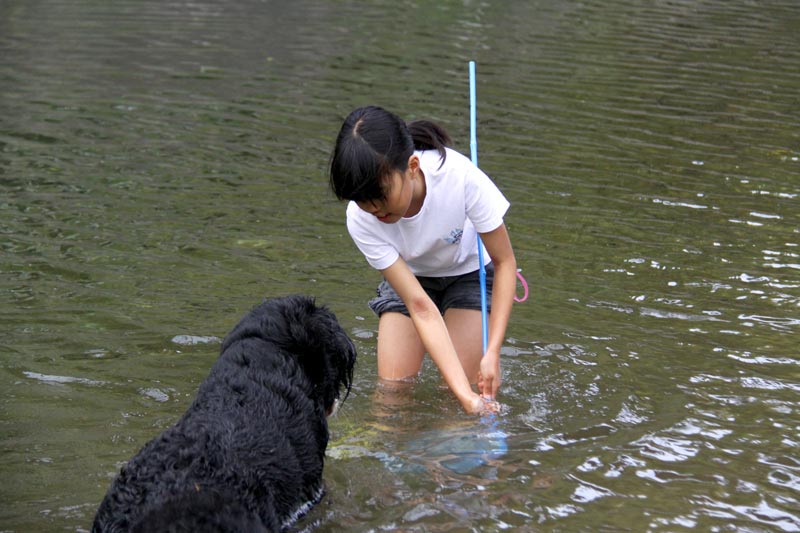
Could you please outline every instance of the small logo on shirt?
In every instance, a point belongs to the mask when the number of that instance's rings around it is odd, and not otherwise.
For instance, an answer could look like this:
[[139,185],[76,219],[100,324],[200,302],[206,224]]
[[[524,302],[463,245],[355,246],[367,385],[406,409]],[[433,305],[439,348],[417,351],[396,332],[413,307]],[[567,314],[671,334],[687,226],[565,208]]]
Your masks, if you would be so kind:
[[461,240],[463,233],[463,229],[458,228],[452,230],[449,235],[448,235],[442,239],[449,244],[458,244]]

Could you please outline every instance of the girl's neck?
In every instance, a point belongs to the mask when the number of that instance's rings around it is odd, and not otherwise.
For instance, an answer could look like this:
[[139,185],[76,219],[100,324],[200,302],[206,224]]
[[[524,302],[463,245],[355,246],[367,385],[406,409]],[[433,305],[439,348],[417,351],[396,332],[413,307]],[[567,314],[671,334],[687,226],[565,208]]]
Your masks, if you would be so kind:
[[425,175],[420,168],[417,168],[412,179],[414,189],[413,190],[411,202],[408,210],[404,216],[404,218],[409,218],[415,216],[421,211],[426,195],[426,189],[427,191]]

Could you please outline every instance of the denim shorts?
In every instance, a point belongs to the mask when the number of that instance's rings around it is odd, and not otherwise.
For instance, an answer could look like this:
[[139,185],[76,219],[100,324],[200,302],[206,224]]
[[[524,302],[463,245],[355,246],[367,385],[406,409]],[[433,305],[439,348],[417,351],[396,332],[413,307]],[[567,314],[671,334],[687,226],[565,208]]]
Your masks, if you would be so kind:
[[[442,314],[449,308],[481,310],[481,296],[479,270],[462,275],[442,277],[417,277],[420,284],[436,305]],[[375,314],[379,316],[386,312],[399,312],[405,315],[410,316],[407,308],[402,300],[388,282],[384,279],[377,288],[377,296],[369,301],[369,305]],[[494,278],[494,270],[493,263],[485,265],[486,274],[487,312],[491,310],[492,283]]]

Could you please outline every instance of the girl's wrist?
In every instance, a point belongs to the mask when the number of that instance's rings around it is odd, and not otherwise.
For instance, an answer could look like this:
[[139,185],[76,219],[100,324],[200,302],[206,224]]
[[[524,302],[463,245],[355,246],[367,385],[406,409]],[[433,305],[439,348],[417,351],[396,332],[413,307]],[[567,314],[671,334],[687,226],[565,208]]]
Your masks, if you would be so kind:
[[484,356],[493,360],[499,361],[500,357],[500,353],[499,349],[495,349],[490,347],[491,348],[488,348],[484,355]]

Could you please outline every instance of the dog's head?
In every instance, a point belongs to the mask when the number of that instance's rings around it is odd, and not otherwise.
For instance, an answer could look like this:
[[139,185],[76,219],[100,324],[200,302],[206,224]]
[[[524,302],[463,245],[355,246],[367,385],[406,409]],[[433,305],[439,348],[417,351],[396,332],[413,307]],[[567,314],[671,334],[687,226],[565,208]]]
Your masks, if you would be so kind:
[[313,386],[315,393],[327,413],[331,413],[344,388],[346,398],[351,389],[356,355],[355,347],[330,310],[323,306],[317,306],[313,298],[301,294],[268,300],[257,306],[233,329],[223,342],[222,353],[233,343],[246,337],[257,337],[273,343],[294,356]]

